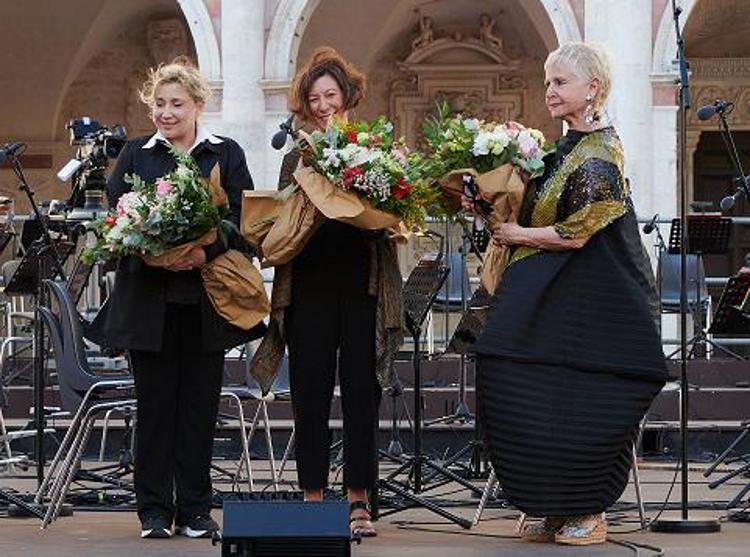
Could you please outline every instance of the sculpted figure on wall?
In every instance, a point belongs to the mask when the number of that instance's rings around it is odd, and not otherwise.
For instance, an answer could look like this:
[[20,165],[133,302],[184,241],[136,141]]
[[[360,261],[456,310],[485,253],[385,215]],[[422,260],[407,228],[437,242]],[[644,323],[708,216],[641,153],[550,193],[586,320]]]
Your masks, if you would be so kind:
[[166,19],[154,19],[148,22],[146,33],[146,43],[150,59],[137,61],[134,65],[127,80],[128,86],[128,94],[126,112],[126,119],[128,130],[131,135],[146,133],[153,128],[148,111],[139,98],[138,89],[146,78],[148,69],[155,65],[169,62],[179,56],[188,55],[190,51],[187,33],[181,21],[175,17]]
[[158,64],[168,62],[181,55],[187,55],[189,52],[189,46],[187,33],[181,21],[176,18],[170,18],[168,19],[155,19],[148,22],[146,39],[149,51],[154,62]]
[[432,18],[425,16],[421,16],[419,22],[419,29],[417,33],[417,37],[412,41],[412,50],[417,50],[425,47],[432,43],[434,39],[433,24]]
[[503,40],[494,34],[495,20],[488,14],[483,12],[480,16],[479,40],[489,48],[500,51],[503,49]]

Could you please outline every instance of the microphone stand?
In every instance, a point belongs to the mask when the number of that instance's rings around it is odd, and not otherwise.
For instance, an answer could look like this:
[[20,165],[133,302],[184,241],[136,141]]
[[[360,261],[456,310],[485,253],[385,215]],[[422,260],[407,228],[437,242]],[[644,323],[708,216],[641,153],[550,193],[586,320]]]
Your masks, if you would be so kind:
[[733,110],[733,105],[731,110],[723,111],[718,111],[720,122],[721,135],[726,147],[735,172],[735,177],[733,180],[737,185],[736,190],[733,195],[722,200],[722,208],[724,205],[724,200],[732,199],[731,205],[726,208],[731,208],[734,204],[735,200],[744,195],[745,199],[750,201],[750,190],[748,186],[748,181],[750,177],[746,176],[741,161],[734,139],[725,115]]
[[681,518],[662,518],[651,523],[650,528],[654,532],[677,533],[701,533],[716,532],[720,530],[720,523],[715,519],[690,519],[688,509],[689,502],[688,477],[688,401],[689,389],[687,371],[687,315],[688,311],[687,276],[687,244],[688,240],[686,216],[687,212],[687,156],[686,152],[687,128],[687,113],[690,107],[688,62],[685,55],[685,46],[680,27],[680,16],[683,10],[672,0],[672,6],[677,42],[677,52],[679,68],[679,98],[678,125],[679,129],[678,142],[678,163],[679,169],[681,238],[680,243],[680,322],[681,326],[680,345],[680,356],[681,362],[680,385],[681,395],[680,399],[681,469]]
[[[47,275],[47,267],[46,254],[42,251],[38,260],[40,284],[36,285],[34,331],[34,420],[36,432],[35,443],[37,482],[40,486],[44,479],[44,467],[45,463],[44,446],[44,397],[45,383],[44,362],[46,355],[44,349],[44,335],[42,318],[38,311],[38,307],[44,303],[44,290],[40,280]],[[62,280],[66,280],[66,276],[57,247],[50,235],[49,229],[34,199],[35,193],[27,181],[19,157],[20,153],[15,153],[9,156],[13,171],[20,183],[19,189],[27,195],[33,212],[42,231],[42,241],[47,252],[51,257],[55,270]]]

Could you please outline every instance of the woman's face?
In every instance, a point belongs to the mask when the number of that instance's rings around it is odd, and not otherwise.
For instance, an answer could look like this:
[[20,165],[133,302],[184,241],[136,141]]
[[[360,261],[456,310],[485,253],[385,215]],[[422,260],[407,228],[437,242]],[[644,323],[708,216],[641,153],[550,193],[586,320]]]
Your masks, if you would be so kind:
[[183,86],[178,83],[168,83],[157,86],[155,93],[155,103],[152,109],[152,121],[161,134],[172,143],[181,143],[192,142],[195,137],[197,121],[204,107],[204,103],[197,103]]
[[552,63],[545,70],[545,84],[546,90],[545,101],[551,116],[566,121],[574,129],[591,128],[585,121],[586,106],[592,101],[586,99],[588,95],[591,99],[595,99],[598,89],[598,80],[587,80],[579,76],[564,64]]
[[336,80],[331,76],[326,74],[318,78],[313,84],[310,90],[307,101],[311,112],[314,118],[314,123],[318,128],[322,129],[326,128],[331,117],[342,112],[344,105],[344,101],[343,94]]

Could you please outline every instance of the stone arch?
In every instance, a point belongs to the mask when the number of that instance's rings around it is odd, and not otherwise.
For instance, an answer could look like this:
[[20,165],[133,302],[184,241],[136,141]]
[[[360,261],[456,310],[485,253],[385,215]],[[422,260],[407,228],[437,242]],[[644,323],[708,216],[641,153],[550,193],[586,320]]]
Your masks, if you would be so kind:
[[321,0],[281,0],[274,16],[269,34],[265,60],[265,78],[272,81],[286,81],[292,78],[296,64],[296,59],[301,38],[312,14],[319,4]]
[[205,77],[212,81],[219,81],[222,77],[220,50],[212,22],[203,0],[178,0],[179,5],[188,24],[194,44],[200,70]]
[[554,28],[558,40],[558,44],[575,41],[581,41],[582,37],[578,22],[572,8],[567,0],[538,0],[546,12]]
[[[653,74],[670,74],[676,72],[676,68],[674,68],[672,63],[676,56],[676,35],[671,4],[667,3],[662,14],[654,44],[652,70]],[[699,0],[683,0],[682,13],[680,20],[680,29],[683,31],[692,12]]]
[[[296,66],[296,60],[300,42],[312,14],[319,4],[321,0],[281,0],[274,16],[270,31],[265,60],[265,78],[270,81],[289,81],[293,76]],[[568,0],[538,0],[553,25],[557,38],[558,44],[571,41],[581,41],[581,34],[577,20]]]

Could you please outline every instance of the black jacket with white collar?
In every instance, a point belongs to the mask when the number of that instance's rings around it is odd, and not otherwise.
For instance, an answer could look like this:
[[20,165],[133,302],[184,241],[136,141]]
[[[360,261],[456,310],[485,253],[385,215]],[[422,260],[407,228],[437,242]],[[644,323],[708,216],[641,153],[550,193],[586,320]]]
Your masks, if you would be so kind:
[[[202,348],[204,352],[223,350],[260,336],[263,327],[244,331],[228,323],[216,313],[202,286],[199,271],[174,272],[146,265],[140,257],[125,257],[120,260],[116,274],[114,290],[95,320],[86,331],[86,336],[101,345],[135,350],[156,351],[161,349],[166,303],[195,303],[201,305]],[[254,189],[242,148],[233,140],[225,137],[209,136],[190,151],[204,176],[208,177],[215,164],[219,164],[222,186],[228,197],[230,209],[229,220],[239,225],[243,189]],[[114,207],[121,196],[132,188],[124,180],[125,175],[134,173],[147,181],[153,181],[176,169],[176,162],[170,153],[168,145],[161,141],[154,141],[153,135],[132,139],[125,146],[108,180],[107,193],[110,206]],[[227,249],[220,241],[206,248],[207,260],[213,259]]]

